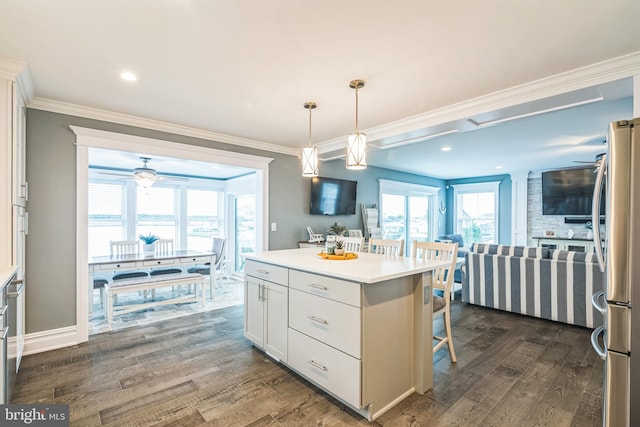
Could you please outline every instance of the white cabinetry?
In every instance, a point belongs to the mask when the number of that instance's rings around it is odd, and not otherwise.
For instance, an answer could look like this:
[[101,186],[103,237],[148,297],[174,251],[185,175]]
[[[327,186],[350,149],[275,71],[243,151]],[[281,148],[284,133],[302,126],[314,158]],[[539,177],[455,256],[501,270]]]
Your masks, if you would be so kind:
[[26,172],[26,96],[24,90],[28,77],[26,64],[0,57],[0,266],[16,266],[16,279],[12,284],[8,291],[9,301],[8,315],[9,321],[9,359],[10,381],[18,369],[24,345],[25,277],[25,238],[27,230],[27,215],[26,211],[27,195]]
[[[432,388],[432,339],[431,270],[443,263],[402,257],[384,257],[374,254],[360,253],[358,259],[350,261],[329,261],[318,259],[316,249],[290,249],[249,254],[245,266],[245,336],[269,353],[284,352],[281,362],[371,421],[414,392],[423,393]],[[271,288],[286,288],[288,296],[271,297]],[[273,310],[268,299],[279,301],[274,319],[267,312]],[[288,343],[276,345],[284,330]]]
[[352,282],[291,270],[290,275],[289,336],[289,365],[303,375],[358,409],[361,405],[361,311],[360,284]]
[[289,366],[309,380],[326,390],[371,420],[414,391],[412,362],[413,324],[411,314],[414,309],[412,295],[414,282],[408,277],[367,284],[290,269],[289,274]]
[[589,253],[594,252],[594,244],[592,240],[582,239],[572,239],[550,238],[537,237],[533,239],[538,241],[537,247],[546,247],[550,249],[556,249],[579,252],[584,252]]
[[256,345],[261,348],[272,357],[283,362],[287,362],[287,319],[288,297],[288,269],[263,263],[248,260],[245,264],[245,324],[244,335]]

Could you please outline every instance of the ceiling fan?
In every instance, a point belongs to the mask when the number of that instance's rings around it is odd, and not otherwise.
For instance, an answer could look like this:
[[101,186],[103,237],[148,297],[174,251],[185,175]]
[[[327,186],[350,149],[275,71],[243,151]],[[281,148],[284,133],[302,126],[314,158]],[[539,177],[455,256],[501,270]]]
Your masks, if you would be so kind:
[[135,168],[129,173],[100,171],[99,173],[103,174],[121,176],[136,180],[137,185],[143,188],[149,188],[157,181],[165,179],[168,180],[183,181],[187,181],[189,178],[170,176],[172,175],[164,175],[160,174],[154,169],[148,167],[148,162],[152,159],[149,157],[140,157],[140,159],[143,163],[142,167]]

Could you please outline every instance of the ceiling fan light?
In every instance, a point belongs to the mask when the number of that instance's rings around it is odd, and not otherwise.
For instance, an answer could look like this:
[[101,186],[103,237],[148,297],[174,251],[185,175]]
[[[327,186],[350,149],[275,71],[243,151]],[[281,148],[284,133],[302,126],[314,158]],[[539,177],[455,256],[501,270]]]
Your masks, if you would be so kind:
[[317,177],[319,173],[318,170],[318,149],[314,146],[303,148],[302,153],[302,177]]
[[367,168],[366,155],[366,143],[367,141],[366,134],[359,132],[355,132],[348,135],[346,162],[346,168],[352,170],[361,170]]
[[139,174],[137,175],[136,176],[136,184],[140,187],[145,189],[150,187],[156,182],[153,178]]

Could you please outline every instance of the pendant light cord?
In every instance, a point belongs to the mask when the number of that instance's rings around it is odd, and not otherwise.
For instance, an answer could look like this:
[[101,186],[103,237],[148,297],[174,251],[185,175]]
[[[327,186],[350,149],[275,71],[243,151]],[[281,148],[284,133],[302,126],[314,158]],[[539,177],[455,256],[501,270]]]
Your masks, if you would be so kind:
[[358,88],[356,85],[355,91],[356,103],[356,108],[355,110],[356,116],[355,124],[356,123],[355,129],[357,133],[358,131]]
[[312,112],[312,108],[309,108],[309,137],[308,146],[311,147],[311,129],[312,121],[311,116]]

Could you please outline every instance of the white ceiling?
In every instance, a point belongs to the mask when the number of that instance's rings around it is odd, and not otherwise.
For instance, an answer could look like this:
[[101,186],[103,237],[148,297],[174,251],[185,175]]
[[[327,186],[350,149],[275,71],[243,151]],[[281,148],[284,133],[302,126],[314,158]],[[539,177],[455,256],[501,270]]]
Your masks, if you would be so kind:
[[[114,112],[207,132],[221,141],[288,153],[307,145],[308,115],[302,104],[314,100],[319,106],[313,113],[313,141],[327,159],[341,154],[342,141],[355,127],[355,98],[348,81],[363,78],[367,84],[359,93],[359,129],[368,133],[372,142],[368,164],[445,178],[465,177],[569,166],[573,160],[587,160],[601,150],[596,141],[604,137],[608,121],[630,117],[632,88],[628,78],[609,86],[601,81],[579,87],[566,87],[567,96],[550,97],[550,91],[530,91],[526,105],[484,102],[481,108],[460,109],[461,103],[488,98],[517,87],[604,61],[640,53],[640,3],[636,0],[564,0],[414,1],[362,0],[313,2],[301,0],[238,0],[234,1],[152,0],[93,2],[78,0],[26,0],[2,2],[0,18],[0,54],[29,64],[34,86],[33,108],[76,112],[90,116],[103,112]],[[595,93],[602,101],[566,110],[479,128],[471,124],[502,117],[514,116],[593,99]],[[454,129],[460,132],[411,144],[401,142]],[[130,83],[118,77],[122,71],[134,72],[139,80]],[[440,152],[442,145],[451,145],[452,152]]]

